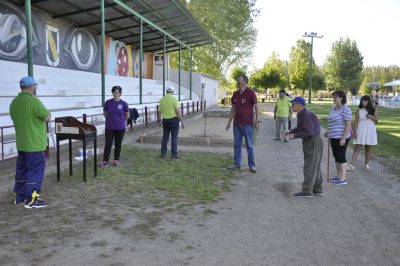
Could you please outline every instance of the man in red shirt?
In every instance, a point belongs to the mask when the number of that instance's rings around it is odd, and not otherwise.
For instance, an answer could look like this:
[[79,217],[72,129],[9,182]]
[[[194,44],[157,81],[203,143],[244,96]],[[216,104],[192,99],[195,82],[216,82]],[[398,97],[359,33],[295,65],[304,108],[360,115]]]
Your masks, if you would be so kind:
[[226,126],[226,130],[230,129],[232,120],[234,120],[233,126],[234,142],[234,164],[229,169],[236,170],[240,169],[242,156],[242,142],[244,136],[248,158],[248,164],[251,172],[255,173],[257,172],[254,158],[253,143],[253,132],[254,128],[259,129],[258,120],[258,113],[257,98],[255,92],[247,86],[248,78],[245,74],[238,77],[238,84],[239,90],[234,93],[231,100],[232,104],[232,107],[230,112],[228,124]]

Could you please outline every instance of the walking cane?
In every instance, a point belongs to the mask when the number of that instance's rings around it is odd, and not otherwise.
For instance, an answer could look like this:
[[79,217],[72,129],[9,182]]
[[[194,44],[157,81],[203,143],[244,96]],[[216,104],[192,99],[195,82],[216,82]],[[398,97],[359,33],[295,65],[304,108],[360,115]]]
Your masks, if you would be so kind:
[[327,143],[328,147],[328,152],[327,161],[328,159],[327,164],[327,180],[329,183],[330,179],[330,148],[331,150],[330,144],[330,140],[328,136],[327,140],[328,139]]

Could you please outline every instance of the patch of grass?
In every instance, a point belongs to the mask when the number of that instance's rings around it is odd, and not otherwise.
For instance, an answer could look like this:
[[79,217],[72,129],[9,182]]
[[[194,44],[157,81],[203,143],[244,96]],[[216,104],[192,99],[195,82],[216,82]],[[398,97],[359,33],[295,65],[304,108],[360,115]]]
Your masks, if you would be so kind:
[[[392,108],[378,107],[378,111],[379,121],[377,125],[376,125],[378,137],[378,145],[374,146],[372,150],[372,153],[378,156],[383,157],[387,159],[396,161],[398,163],[393,163],[392,166],[399,168],[398,164],[400,161],[400,109]],[[311,110],[316,113],[321,120],[321,126],[327,128],[327,117],[332,103],[316,103],[312,104],[308,104],[307,107]],[[354,125],[355,114],[359,106],[352,105],[348,105],[352,109],[353,115],[353,127]]]
[[[167,207],[169,203],[176,203],[171,198],[188,203],[211,202],[222,193],[220,192],[229,191],[229,181],[236,177],[234,173],[226,171],[226,167],[231,161],[231,156],[226,154],[182,152],[180,160],[166,160],[160,159],[157,151],[153,150],[134,147],[124,146],[123,149],[122,162],[120,167],[114,167],[100,168],[97,179],[89,178],[89,183],[102,181],[111,184],[112,188],[116,189],[125,194],[140,194],[144,195],[154,203],[158,202],[157,206],[162,207]],[[166,195],[170,198],[165,199],[160,205],[159,199],[160,195]],[[87,173],[92,173],[89,169]]]

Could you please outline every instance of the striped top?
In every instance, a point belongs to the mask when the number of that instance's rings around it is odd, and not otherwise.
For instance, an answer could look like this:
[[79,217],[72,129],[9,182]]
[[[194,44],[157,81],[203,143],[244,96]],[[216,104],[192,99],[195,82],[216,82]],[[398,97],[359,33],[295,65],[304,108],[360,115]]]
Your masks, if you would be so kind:
[[[329,113],[328,118],[328,134],[329,138],[336,139],[341,139],[343,135],[345,128],[345,122],[347,121],[351,121],[352,119],[352,112],[350,108],[346,105],[342,105],[339,109],[335,110],[336,106],[332,107]],[[351,135],[349,130],[347,137],[345,138],[350,138]]]

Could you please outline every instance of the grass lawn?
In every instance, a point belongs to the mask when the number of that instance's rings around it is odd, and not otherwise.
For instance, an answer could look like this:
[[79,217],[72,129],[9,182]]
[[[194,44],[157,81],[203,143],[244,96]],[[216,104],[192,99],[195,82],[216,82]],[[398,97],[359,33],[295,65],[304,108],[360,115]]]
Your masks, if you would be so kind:
[[206,203],[216,199],[223,191],[229,191],[230,180],[235,177],[233,173],[226,170],[226,166],[230,164],[232,160],[231,155],[214,153],[188,152],[182,151],[180,160],[164,159],[160,159],[158,150],[146,149],[128,146],[123,147],[122,163],[120,167],[111,167],[101,168],[97,179],[109,183],[114,188],[124,193],[143,193],[149,196],[155,197],[160,194],[165,194],[172,198],[181,200],[190,203]]
[[[372,153],[376,155],[390,159],[400,160],[400,109],[392,108],[379,107],[378,109],[379,123],[377,124],[378,144],[373,148]],[[329,112],[330,108],[333,104],[331,103],[314,103],[312,104],[308,104],[307,107],[308,108],[316,113],[321,119],[321,124],[323,127],[327,127],[327,116]],[[354,124],[355,114],[358,107],[359,106],[349,105],[353,112],[353,122]]]

